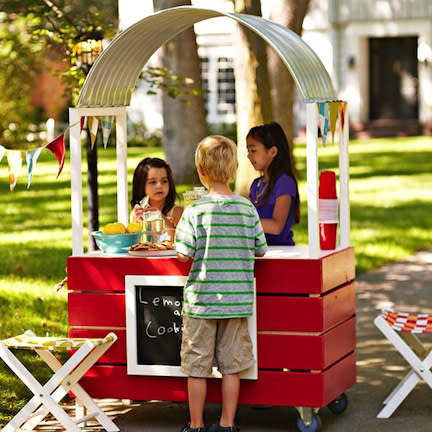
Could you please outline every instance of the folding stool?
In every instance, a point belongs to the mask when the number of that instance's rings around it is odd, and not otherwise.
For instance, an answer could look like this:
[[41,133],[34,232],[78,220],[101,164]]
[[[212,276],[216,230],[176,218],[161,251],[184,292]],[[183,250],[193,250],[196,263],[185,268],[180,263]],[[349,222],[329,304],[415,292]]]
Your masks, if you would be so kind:
[[381,418],[389,418],[422,378],[432,390],[432,375],[431,371],[432,363],[432,350],[428,350],[415,334],[432,332],[432,315],[425,314],[399,313],[389,309],[384,309],[381,314],[374,321],[375,325],[394,346],[410,365],[411,369],[409,372],[384,401],[385,406],[376,417]]
[[[94,417],[108,432],[116,432],[120,430],[78,383],[81,378],[110,347],[118,338],[113,332],[101,339],[81,338],[39,337],[27,330],[24,334],[0,341],[0,356],[9,367],[30,390],[35,395],[30,400],[3,429],[3,432],[11,432],[19,430],[32,430],[51,412],[67,432],[83,431],[78,425]],[[10,349],[21,349],[35,351],[44,361],[54,373],[48,381],[42,386],[38,381],[13,353]],[[73,392],[78,403],[89,413],[85,416],[75,420],[70,417],[59,404],[68,392]],[[52,352],[62,352],[74,350],[63,365]]]

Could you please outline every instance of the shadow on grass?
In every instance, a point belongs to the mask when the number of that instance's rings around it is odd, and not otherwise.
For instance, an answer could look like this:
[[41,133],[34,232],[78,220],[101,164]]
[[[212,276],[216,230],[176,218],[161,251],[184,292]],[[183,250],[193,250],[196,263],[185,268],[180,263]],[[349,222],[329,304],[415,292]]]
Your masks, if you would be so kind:
[[65,270],[67,257],[71,255],[71,250],[68,248],[52,248],[47,245],[43,246],[33,246],[26,243],[25,247],[17,246],[12,243],[4,243],[0,245],[0,252],[2,259],[0,270],[0,275],[18,279],[23,278],[33,278],[49,282],[62,280],[65,276]]

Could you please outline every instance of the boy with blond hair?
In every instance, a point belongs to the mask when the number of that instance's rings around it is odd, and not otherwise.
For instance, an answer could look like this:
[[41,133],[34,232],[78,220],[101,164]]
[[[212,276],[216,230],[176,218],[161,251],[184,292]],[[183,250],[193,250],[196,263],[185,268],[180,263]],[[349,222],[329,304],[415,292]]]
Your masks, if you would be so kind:
[[[178,258],[183,261],[192,260],[192,266],[184,289],[183,312],[183,331],[181,351],[181,369],[188,377],[188,394],[190,422],[181,432],[235,432],[240,430],[234,425],[240,387],[240,372],[249,369],[255,362],[246,318],[252,315],[254,298],[254,266],[255,256],[263,256],[267,249],[265,237],[256,209],[250,201],[231,191],[230,184],[235,178],[238,164],[236,146],[232,140],[218,135],[211,135],[200,141],[195,154],[195,163],[201,183],[208,189],[208,195],[186,207],[176,231],[176,248]],[[208,428],[204,426],[204,413],[207,385],[206,377],[210,376],[214,359],[222,377],[222,410],[220,420]]]

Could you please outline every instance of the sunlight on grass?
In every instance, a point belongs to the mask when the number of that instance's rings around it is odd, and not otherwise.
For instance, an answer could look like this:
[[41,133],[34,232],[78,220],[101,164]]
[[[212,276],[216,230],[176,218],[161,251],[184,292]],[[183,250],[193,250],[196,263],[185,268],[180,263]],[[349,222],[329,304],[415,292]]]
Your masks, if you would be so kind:
[[[0,255],[0,317],[0,336],[5,337],[31,329],[39,334],[65,335],[67,331],[67,290],[56,292],[55,285],[64,278],[67,257],[71,254],[70,171],[68,159],[60,178],[56,180],[57,162],[49,152],[43,151],[36,167],[31,188],[27,190],[24,166],[14,193],[9,192],[7,165],[4,159],[0,165]],[[355,249],[357,275],[377,268],[390,262],[406,258],[419,250],[432,247],[432,138],[428,137],[382,139],[350,142],[350,184],[351,242]],[[116,179],[115,148],[98,151],[100,225],[116,220]],[[2,393],[0,404],[0,425],[14,414],[28,396],[24,387],[0,364],[0,386]],[[295,154],[300,181],[299,186],[302,204],[301,223],[295,227],[296,244],[307,244],[307,213],[305,145],[297,144]],[[329,144],[319,147],[319,170],[331,169],[338,172],[338,146]],[[162,156],[161,149],[129,148],[128,153],[128,178],[130,186],[134,168],[144,156]],[[86,219],[86,173],[83,171],[84,217]],[[182,193],[193,185],[178,185],[178,193]],[[46,374],[41,367],[40,375]]]

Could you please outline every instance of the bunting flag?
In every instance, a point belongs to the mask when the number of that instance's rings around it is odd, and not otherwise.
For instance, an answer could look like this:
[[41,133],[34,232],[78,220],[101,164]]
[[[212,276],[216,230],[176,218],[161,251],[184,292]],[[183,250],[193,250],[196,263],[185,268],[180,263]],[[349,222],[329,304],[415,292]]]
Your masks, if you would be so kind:
[[59,170],[58,168],[57,178],[58,178],[62,171],[64,165],[65,159],[65,132],[62,133],[62,134],[57,137],[50,143],[45,147],[52,152],[57,159],[59,164]]
[[333,102],[329,102],[329,107],[330,125],[332,137],[332,144],[334,144],[334,137],[336,129],[338,117],[339,107],[339,101],[331,101]]
[[104,148],[106,148],[108,143],[114,121],[114,116],[103,116],[101,119],[101,123],[103,142]]
[[91,150],[92,148],[93,150],[94,144],[95,144],[98,130],[99,121],[98,117],[88,117],[87,120],[88,129],[90,137]]
[[344,101],[340,101],[339,104],[339,111],[341,119],[341,126],[342,130],[344,130],[345,122],[345,116],[347,104],[348,103]]
[[9,150],[7,153],[7,158],[9,169],[9,183],[11,193],[15,188],[19,172],[22,166],[23,152],[19,150]]
[[0,146],[0,161],[1,161],[3,157],[6,152],[6,148],[5,148],[2,146]]
[[328,103],[324,102],[322,103],[318,103],[318,108],[320,116],[321,122],[321,131],[323,143],[324,145],[326,144],[328,129],[329,122]]
[[27,172],[28,178],[27,189],[29,189],[32,181],[32,174],[33,170],[36,165],[37,160],[40,154],[44,147],[40,147],[29,151],[27,151],[26,156]]
[[[32,175],[38,159],[43,149],[46,148],[52,152],[58,161],[59,167],[57,177],[58,178],[62,171],[64,165],[66,149],[65,148],[65,137],[70,128],[76,125],[78,121],[66,128],[62,134],[58,136],[46,146],[45,145],[31,150],[13,150],[0,146],[0,162],[6,154],[9,168],[9,178],[10,190],[13,191],[16,185],[19,172],[22,167],[22,162],[24,158],[26,159],[27,169],[27,175],[28,179],[27,184],[27,188],[30,187],[32,180]],[[80,133],[83,129],[86,118],[82,116],[79,121],[80,123]]]

